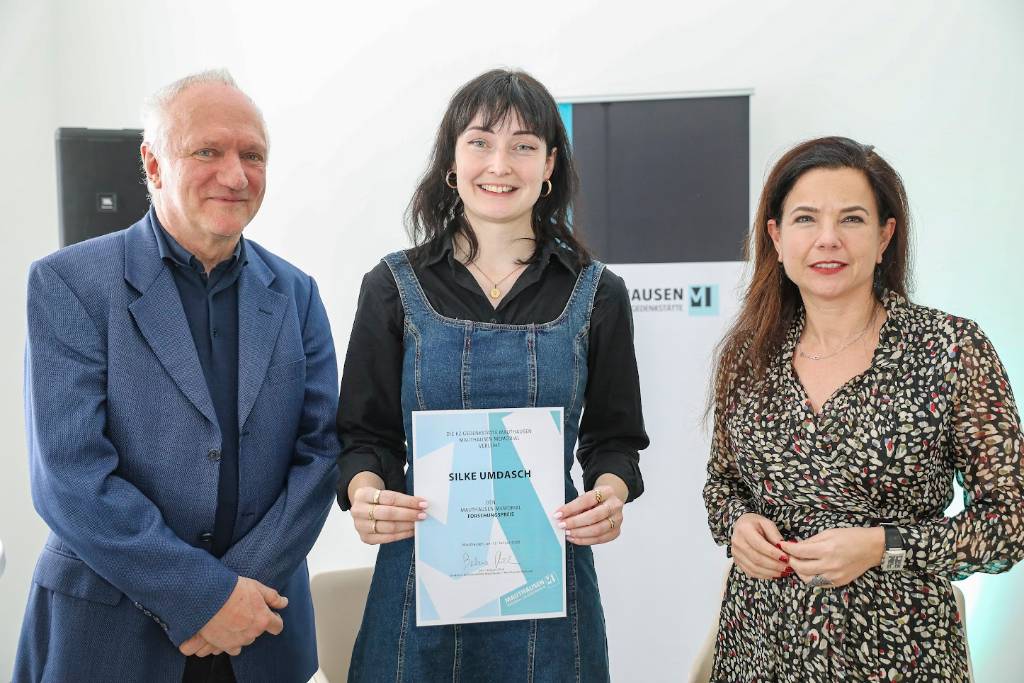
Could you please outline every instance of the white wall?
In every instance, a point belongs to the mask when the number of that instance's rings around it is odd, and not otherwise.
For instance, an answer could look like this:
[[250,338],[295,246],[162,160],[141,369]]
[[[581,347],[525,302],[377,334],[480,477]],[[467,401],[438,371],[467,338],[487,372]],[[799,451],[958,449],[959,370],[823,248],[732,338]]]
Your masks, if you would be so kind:
[[[1014,0],[973,3],[928,0],[841,2],[543,2],[524,0],[511,6],[436,0],[384,3],[132,1],[0,0],[3,148],[0,185],[8,225],[2,234],[5,335],[0,350],[2,426],[10,444],[0,483],[0,532],[14,556],[0,584],[0,673],[9,670],[33,560],[44,532],[28,502],[20,390],[24,279],[28,262],[57,246],[52,134],[54,126],[137,127],[138,104],[149,91],[187,72],[225,65],[264,108],[273,138],[268,194],[263,209],[246,234],[302,266],[318,278],[343,356],[361,275],[384,253],[405,244],[400,219],[447,99],[457,86],[488,67],[522,66],[542,79],[558,97],[751,87],[751,202],[771,160],[797,139],[838,132],[875,145],[906,177],[918,227],[918,299],[978,319],[997,344],[1020,392],[1024,382],[1024,319],[1008,314],[1024,284],[1016,256],[1024,251],[1017,205],[1024,189],[1018,161],[1024,152],[1019,126],[1024,114],[1019,74],[1024,64],[1024,6]],[[359,544],[346,517],[335,511],[311,557],[312,571],[370,563],[374,551]],[[708,615],[687,612],[686,594],[718,587],[688,585],[681,573],[678,618],[704,620]],[[1019,570],[993,584],[1024,596],[1024,574]],[[670,488],[702,482],[649,482],[647,496],[671,495]],[[627,661],[634,643],[611,642],[613,663]],[[1004,648],[1003,667],[1024,665],[1021,648]],[[636,614],[609,613],[609,621],[635,620],[639,644],[644,629]],[[630,586],[604,586],[605,593],[628,591]],[[705,453],[679,453],[679,457],[704,459]],[[677,677],[663,670],[657,680]]]
[[0,0],[0,160],[0,203],[3,218],[0,227],[0,314],[4,329],[0,337],[0,434],[4,434],[4,445],[0,452],[0,535],[7,553],[7,568],[0,580],[0,681],[9,675],[35,557],[45,536],[46,527],[33,510],[29,494],[22,405],[22,364],[25,329],[25,283],[30,260],[58,247],[54,150],[56,60],[52,49],[53,31],[53,6],[51,0]]

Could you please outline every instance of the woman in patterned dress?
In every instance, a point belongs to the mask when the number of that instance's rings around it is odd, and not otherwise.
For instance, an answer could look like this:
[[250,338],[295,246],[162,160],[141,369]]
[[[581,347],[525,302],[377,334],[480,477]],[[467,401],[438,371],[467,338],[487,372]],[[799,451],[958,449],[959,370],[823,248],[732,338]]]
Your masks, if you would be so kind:
[[[1018,413],[1004,369],[988,339],[974,322],[907,301],[909,227],[907,198],[900,176],[870,147],[836,137],[807,141],[785,154],[772,170],[759,201],[752,242],[754,271],[739,316],[721,345],[713,391],[714,433],[704,497],[715,542],[728,545],[734,562],[724,597],[712,680],[722,682],[967,681],[969,675],[963,628],[950,583],[976,572],[1005,572],[1024,555],[1024,449]],[[943,515],[953,498],[953,478],[963,486],[965,509],[951,518]]]

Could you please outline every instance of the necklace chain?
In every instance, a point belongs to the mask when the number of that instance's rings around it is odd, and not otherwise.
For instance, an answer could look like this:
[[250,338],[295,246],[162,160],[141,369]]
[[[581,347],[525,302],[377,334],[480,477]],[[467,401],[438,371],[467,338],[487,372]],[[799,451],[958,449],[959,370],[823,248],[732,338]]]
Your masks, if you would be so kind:
[[484,272],[476,263],[471,261],[468,265],[472,267],[487,281],[491,283],[491,288],[488,295],[494,300],[501,298],[502,293],[498,286],[506,281],[510,277],[522,269],[526,264],[520,264],[514,269],[503,277],[496,281]]
[[803,343],[798,344],[798,352],[799,356],[814,361],[818,361],[831,358],[839,354],[861,339],[873,325],[877,312],[873,306],[872,312],[867,324],[863,330],[850,340],[831,353],[823,355],[819,354],[811,354],[807,353],[802,350]]

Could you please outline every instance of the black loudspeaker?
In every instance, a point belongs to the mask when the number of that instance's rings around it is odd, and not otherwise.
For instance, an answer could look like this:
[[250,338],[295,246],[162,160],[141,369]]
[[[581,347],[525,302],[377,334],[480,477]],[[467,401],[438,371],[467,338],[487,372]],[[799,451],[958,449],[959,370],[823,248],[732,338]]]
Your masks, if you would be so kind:
[[56,134],[56,148],[61,247],[66,246],[128,227],[143,217],[149,208],[148,193],[144,182],[140,158],[141,130],[108,130],[77,128],[58,128]]

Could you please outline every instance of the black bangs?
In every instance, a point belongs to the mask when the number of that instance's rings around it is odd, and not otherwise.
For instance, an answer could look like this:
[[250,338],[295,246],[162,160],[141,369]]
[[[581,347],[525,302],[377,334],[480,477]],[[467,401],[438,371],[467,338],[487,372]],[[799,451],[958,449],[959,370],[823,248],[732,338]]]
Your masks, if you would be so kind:
[[557,145],[558,129],[561,124],[556,103],[543,86],[533,78],[523,74],[501,70],[495,70],[483,74],[466,85],[453,97],[451,127],[458,135],[467,129],[475,117],[480,116],[485,128],[494,130],[516,118],[527,131],[543,139],[549,150]]

